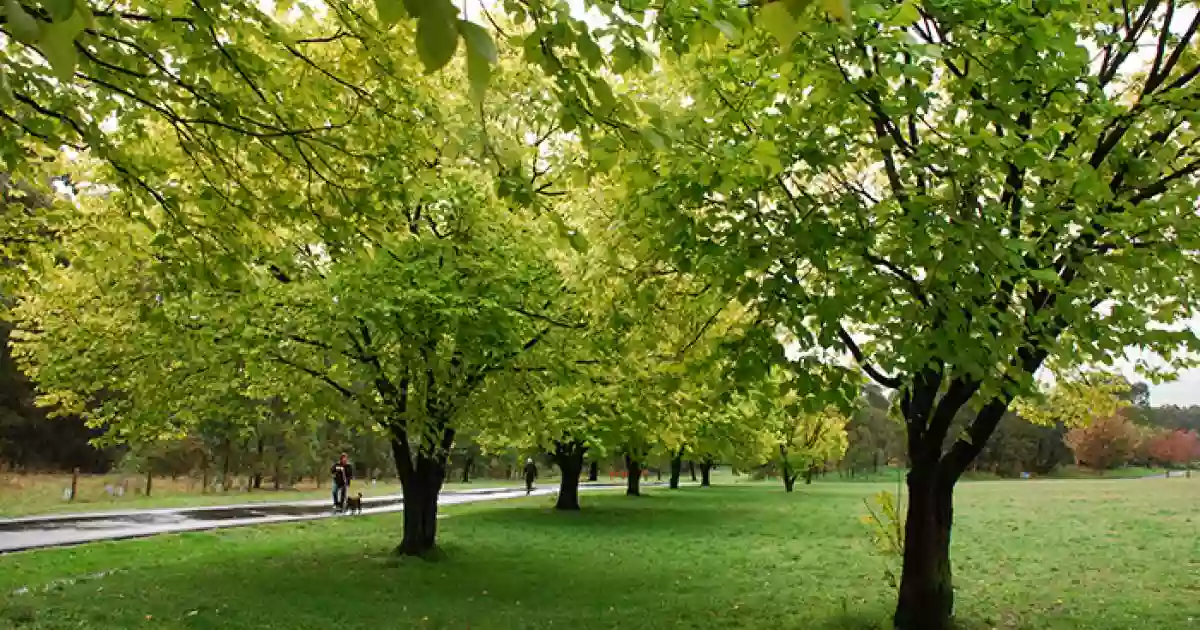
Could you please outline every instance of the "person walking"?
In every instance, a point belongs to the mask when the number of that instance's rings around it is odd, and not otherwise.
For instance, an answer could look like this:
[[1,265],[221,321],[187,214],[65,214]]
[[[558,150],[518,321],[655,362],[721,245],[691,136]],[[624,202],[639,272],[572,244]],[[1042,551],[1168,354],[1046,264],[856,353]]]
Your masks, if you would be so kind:
[[347,453],[342,453],[338,461],[331,468],[331,473],[333,480],[333,494],[334,510],[339,511],[344,509],[346,499],[349,487],[353,477],[353,467],[348,461]]
[[532,458],[527,458],[527,459],[524,469],[524,476],[527,493],[527,497],[532,491],[534,482],[537,477],[537,469]]

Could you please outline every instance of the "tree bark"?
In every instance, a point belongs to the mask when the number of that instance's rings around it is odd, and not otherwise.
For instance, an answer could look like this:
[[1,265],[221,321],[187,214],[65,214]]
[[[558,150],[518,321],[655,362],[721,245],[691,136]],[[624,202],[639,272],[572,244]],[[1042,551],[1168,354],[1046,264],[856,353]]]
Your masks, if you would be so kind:
[[641,476],[641,463],[626,453],[625,460],[627,474],[627,485],[626,496],[640,496],[640,488],[639,484]]
[[682,447],[674,456],[671,461],[669,484],[669,489],[678,489],[682,470],[682,458],[684,450]]
[[445,479],[448,449],[453,442],[454,430],[446,427],[444,421],[434,435],[441,439],[436,443],[431,436],[423,440],[422,448],[415,453],[411,452],[404,425],[392,425],[393,438],[391,444],[402,489],[404,507],[403,514],[404,527],[401,542],[395,551],[400,555],[422,557],[426,556],[434,550],[436,543],[438,497]]
[[590,462],[588,478],[588,482],[594,482],[598,481],[598,462],[594,460]]
[[257,437],[256,453],[257,455],[255,465],[255,470],[251,486],[255,490],[261,489],[263,474],[263,465],[264,443],[263,437],[261,435]]
[[710,478],[710,473],[713,466],[712,461],[703,461],[701,464],[701,487],[711,487]]
[[556,510],[575,511],[580,510],[579,499],[579,481],[583,466],[583,460],[587,447],[581,443],[572,441],[565,443],[556,441],[554,457],[561,474],[560,489],[555,506]]
[[688,464],[690,476],[692,482],[696,482],[697,480],[695,464],[694,460],[689,460]]
[[228,491],[230,488],[230,480],[232,453],[233,448],[231,439],[226,437],[225,444],[225,454],[223,462],[223,466],[221,482],[223,491]]
[[151,496],[153,480],[153,472],[148,470],[146,476],[145,493],[146,498]]
[[788,459],[788,449],[786,445],[782,444],[779,445],[781,469],[782,476],[785,488],[785,492],[793,492],[794,488],[794,484],[796,477],[793,473],[792,467]]
[[947,630],[951,627],[954,599],[949,553],[953,515],[952,502],[953,484],[938,480],[935,475],[937,463],[916,464],[908,476],[909,501],[905,529],[903,564],[899,597],[894,622],[896,630]]

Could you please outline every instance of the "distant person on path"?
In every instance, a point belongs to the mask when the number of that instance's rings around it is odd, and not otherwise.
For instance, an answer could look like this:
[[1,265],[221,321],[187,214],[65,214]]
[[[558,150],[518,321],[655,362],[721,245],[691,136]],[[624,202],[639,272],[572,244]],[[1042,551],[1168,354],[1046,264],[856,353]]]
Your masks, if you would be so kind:
[[341,510],[344,508],[349,486],[353,478],[353,466],[348,462],[347,453],[342,453],[338,461],[331,468],[331,473],[333,480],[333,501],[335,510]]
[[527,496],[532,492],[534,481],[537,477],[537,469],[532,458],[528,458],[524,468],[524,476],[527,492]]

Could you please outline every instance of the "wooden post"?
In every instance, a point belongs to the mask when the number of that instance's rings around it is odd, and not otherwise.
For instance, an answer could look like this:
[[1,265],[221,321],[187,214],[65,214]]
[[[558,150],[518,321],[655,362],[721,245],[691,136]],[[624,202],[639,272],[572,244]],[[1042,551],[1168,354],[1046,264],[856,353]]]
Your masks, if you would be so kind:
[[76,466],[73,471],[70,494],[70,501],[74,501],[77,496],[78,481],[80,469]]

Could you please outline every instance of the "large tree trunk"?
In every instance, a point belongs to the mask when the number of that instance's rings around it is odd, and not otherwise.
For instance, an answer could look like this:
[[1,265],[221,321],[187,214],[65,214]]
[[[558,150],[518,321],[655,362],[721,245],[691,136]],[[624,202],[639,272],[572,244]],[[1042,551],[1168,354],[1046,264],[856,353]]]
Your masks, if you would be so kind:
[[671,463],[669,485],[670,489],[678,489],[682,470],[682,458],[684,450],[682,447],[672,459]]
[[949,556],[952,522],[952,498],[953,484],[936,480],[936,463],[913,468],[908,477],[909,500],[905,530],[902,577],[894,622],[896,630],[946,630],[951,627],[954,599],[951,568]]
[[598,481],[598,462],[594,460],[590,462],[588,478],[588,482],[594,482]]
[[434,550],[436,542],[438,496],[445,480],[447,455],[454,433],[453,429],[443,428],[440,432],[440,450],[427,443],[418,453],[411,453],[403,428],[393,427],[393,432],[404,436],[399,439],[395,437],[391,440],[403,494],[403,518],[404,528],[401,542],[395,551],[400,555],[424,557]]
[[627,496],[640,496],[640,489],[639,484],[642,471],[640,462],[626,453],[625,460],[627,475],[627,488],[626,492]]
[[578,442],[556,442],[554,457],[561,474],[560,489],[555,506],[557,510],[576,511],[580,509],[579,500],[579,481],[583,466],[583,460],[587,447]]
[[711,461],[706,460],[701,463],[701,487],[710,487],[710,473],[713,466]]
[[783,479],[786,492],[793,492],[794,490],[795,483],[799,475],[793,473],[789,471],[783,475]]

